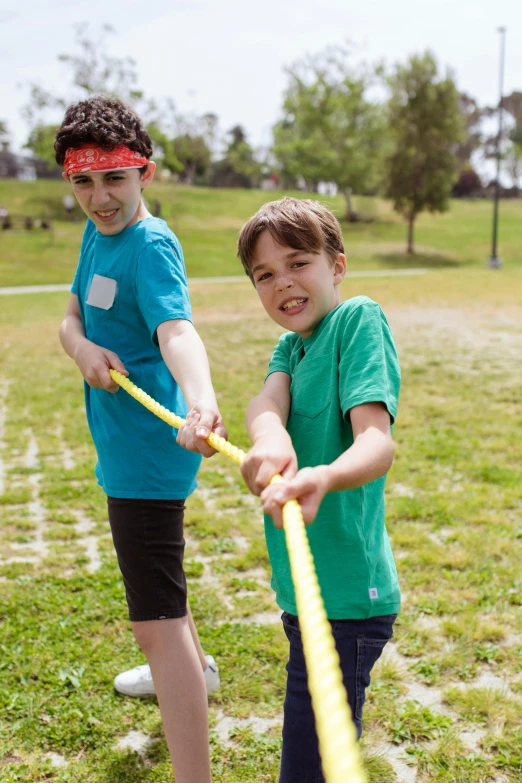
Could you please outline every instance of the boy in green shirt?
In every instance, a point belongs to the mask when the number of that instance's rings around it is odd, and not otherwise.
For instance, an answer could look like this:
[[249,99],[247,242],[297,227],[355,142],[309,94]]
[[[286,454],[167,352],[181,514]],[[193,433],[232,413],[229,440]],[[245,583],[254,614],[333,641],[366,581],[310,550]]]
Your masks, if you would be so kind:
[[[400,368],[390,329],[380,306],[362,295],[340,303],[339,286],[347,271],[340,225],[333,214],[317,202],[286,198],[266,205],[242,227],[237,252],[270,318],[286,329],[274,351],[264,387],[248,408],[247,423],[253,446],[242,465],[242,473],[253,494],[260,495],[265,513],[265,532],[273,572],[272,582],[290,646],[284,715],[283,744],[280,783],[309,783],[323,780],[290,569],[282,524],[282,505],[291,498],[297,498],[301,505],[325,606],[335,638],[354,722],[360,737],[362,710],[371,670],[390,638],[400,604],[400,590],[384,519],[384,480],[393,460],[392,428],[396,415],[400,384]],[[285,484],[268,485],[275,473],[283,474]]]

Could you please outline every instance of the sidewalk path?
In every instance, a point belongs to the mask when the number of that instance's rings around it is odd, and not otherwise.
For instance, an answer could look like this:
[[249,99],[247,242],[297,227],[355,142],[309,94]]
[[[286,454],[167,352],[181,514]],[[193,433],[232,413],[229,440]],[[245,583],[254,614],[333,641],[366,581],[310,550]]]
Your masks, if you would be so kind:
[[[7,295],[28,294],[52,292],[61,292],[70,291],[70,284],[48,284],[46,285],[16,286],[10,287],[0,287],[0,295]],[[414,268],[410,269],[348,271],[345,277],[375,277],[398,276],[421,275],[426,274],[428,270],[420,268]],[[189,278],[189,284],[200,283],[227,283],[245,282],[249,279],[245,275],[237,276],[209,277]]]

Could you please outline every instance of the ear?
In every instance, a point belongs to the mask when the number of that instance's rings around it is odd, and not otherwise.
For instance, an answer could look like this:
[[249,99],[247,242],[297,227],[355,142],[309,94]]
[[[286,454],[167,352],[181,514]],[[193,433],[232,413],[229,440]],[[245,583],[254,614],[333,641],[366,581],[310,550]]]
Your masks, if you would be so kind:
[[147,169],[141,176],[141,188],[143,189],[149,186],[153,179],[156,168],[156,163],[153,161],[149,161],[147,165]]
[[62,177],[65,181],[69,182],[69,177],[65,171],[62,171]]
[[334,285],[339,285],[345,277],[346,271],[346,256],[341,253],[336,258],[334,264]]

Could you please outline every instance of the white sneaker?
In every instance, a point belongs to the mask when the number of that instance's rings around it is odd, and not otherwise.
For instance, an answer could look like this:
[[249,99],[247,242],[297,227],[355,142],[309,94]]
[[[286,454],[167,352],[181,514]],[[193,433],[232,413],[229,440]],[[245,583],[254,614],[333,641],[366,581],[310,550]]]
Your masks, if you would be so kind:
[[219,689],[220,685],[219,669],[214,658],[210,655],[206,655],[207,666],[203,672],[207,691],[208,694]]
[[[125,695],[135,697],[148,697],[156,695],[149,664],[143,664],[117,675],[114,681],[114,686],[117,691]],[[212,655],[206,655],[207,666],[204,672],[204,676],[207,692],[208,693],[216,691],[220,686],[219,669]]]

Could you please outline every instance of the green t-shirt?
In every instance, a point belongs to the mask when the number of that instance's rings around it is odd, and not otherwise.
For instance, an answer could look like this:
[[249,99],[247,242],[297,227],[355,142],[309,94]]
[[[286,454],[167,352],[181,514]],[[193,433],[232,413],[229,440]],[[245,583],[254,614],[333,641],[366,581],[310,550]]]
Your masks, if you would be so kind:
[[[389,325],[379,305],[366,297],[360,296],[344,302],[328,313],[308,339],[292,332],[282,335],[270,361],[268,375],[279,370],[291,376],[291,404],[287,427],[297,455],[299,468],[332,463],[354,443],[349,414],[351,408],[365,403],[380,402],[385,404],[393,424],[396,415],[400,384],[400,367]],[[360,619],[399,612],[400,592],[396,570],[385,524],[384,494],[385,476],[360,488],[329,494],[323,499],[315,521],[306,527],[328,619]],[[284,531],[275,528],[270,517],[265,517],[265,532],[272,569],[272,584],[279,606],[288,613],[297,614]]]

